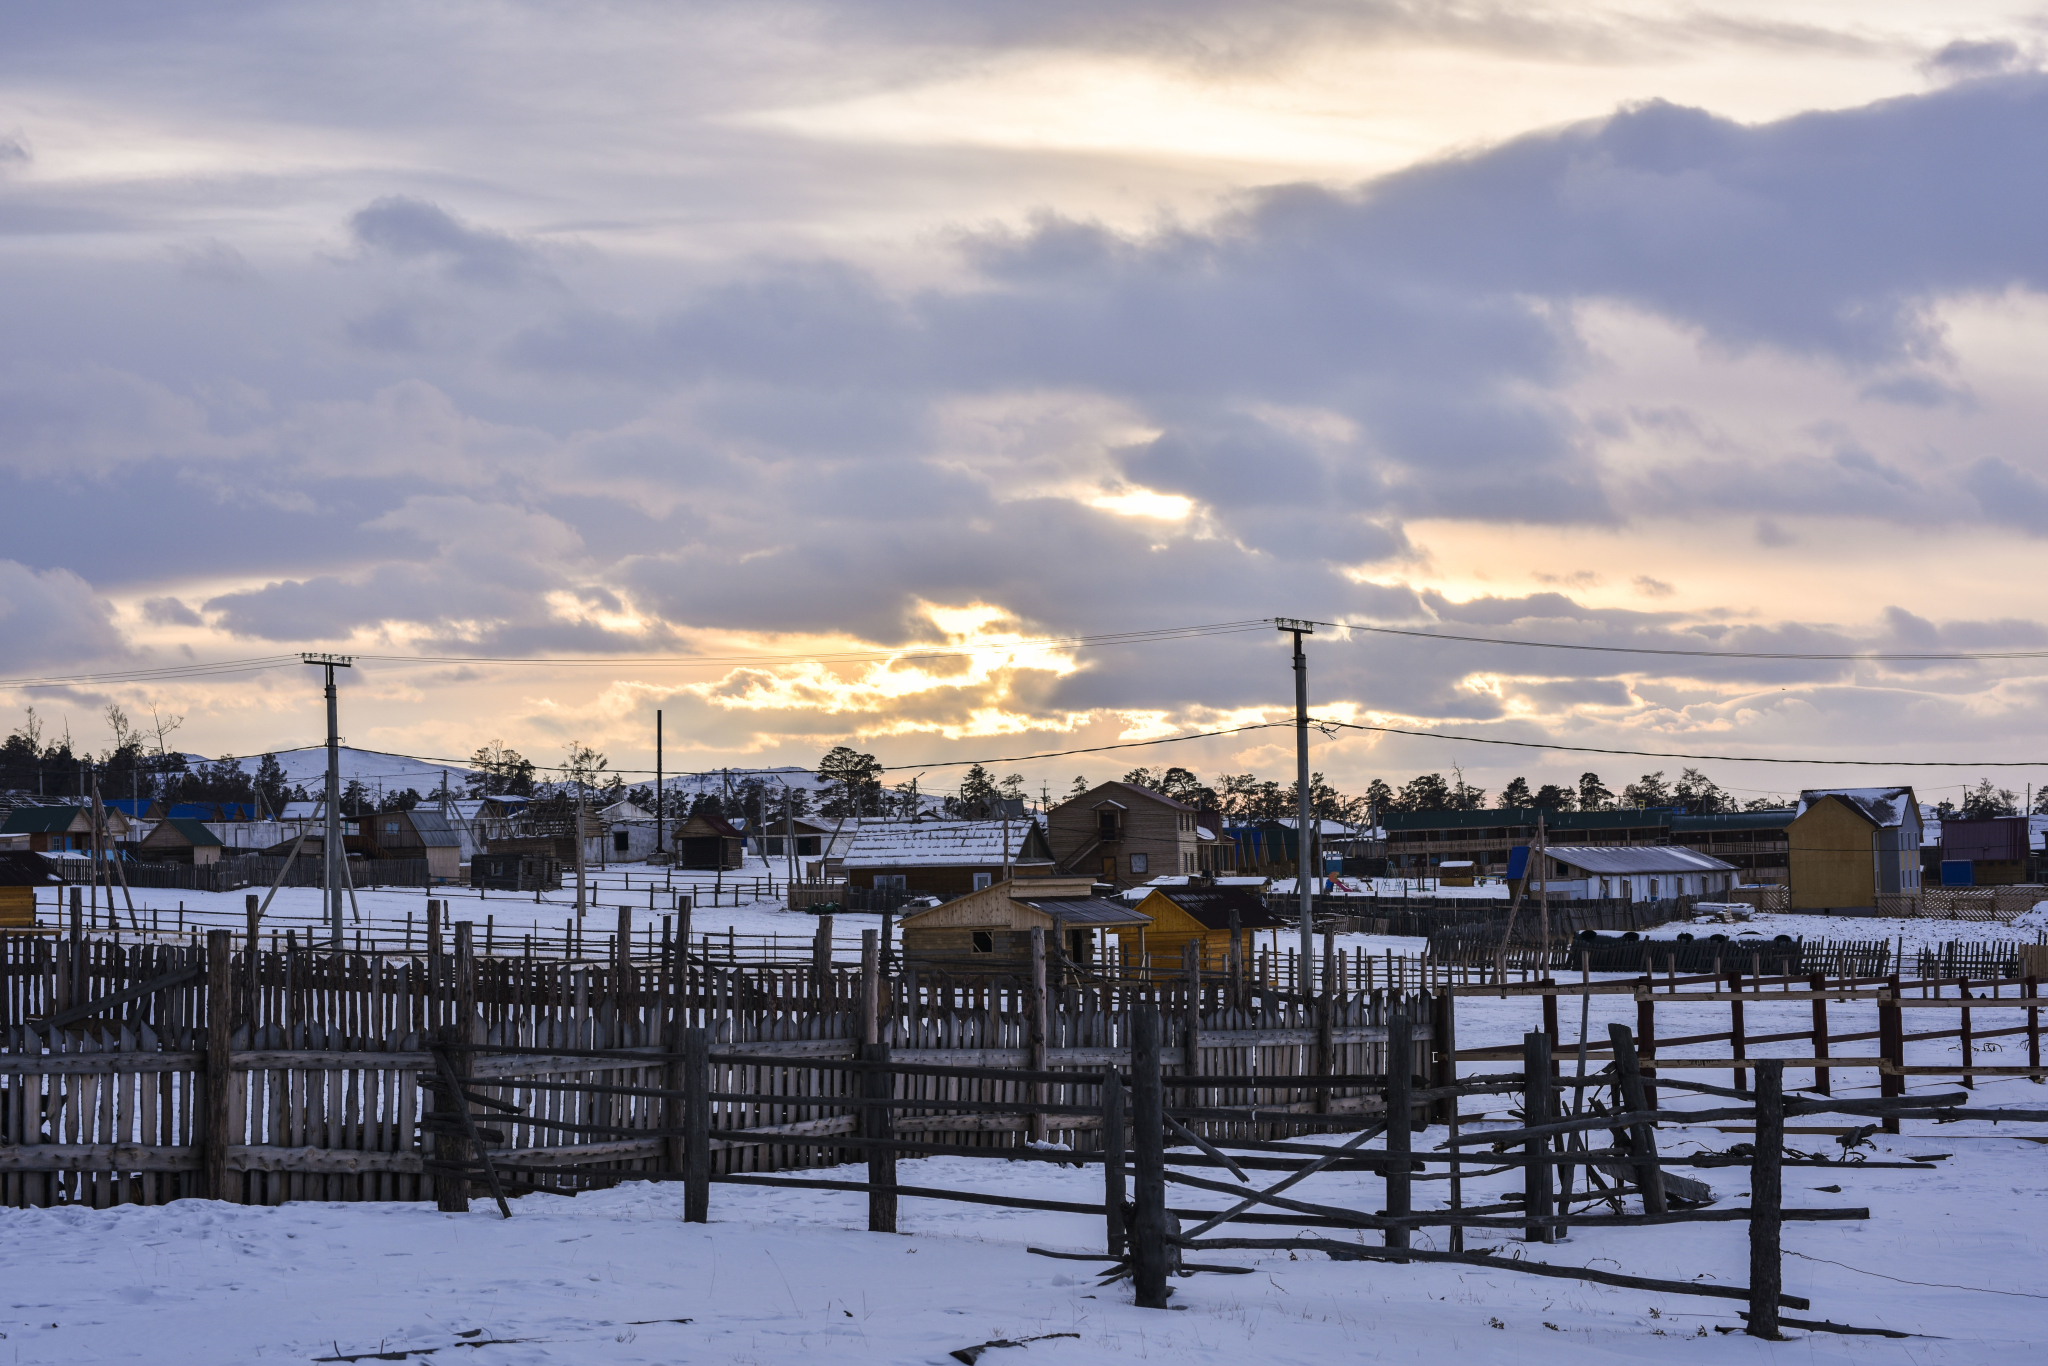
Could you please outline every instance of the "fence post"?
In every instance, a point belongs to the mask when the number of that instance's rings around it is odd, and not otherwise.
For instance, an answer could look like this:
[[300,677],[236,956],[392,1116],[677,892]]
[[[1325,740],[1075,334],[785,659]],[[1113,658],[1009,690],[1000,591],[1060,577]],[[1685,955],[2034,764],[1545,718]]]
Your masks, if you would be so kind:
[[70,958],[66,997],[61,1004],[65,1008],[82,1003],[85,998],[83,980],[84,964],[83,941],[83,889],[75,885],[71,889],[69,939]]
[[877,931],[864,929],[862,933],[862,941],[860,965],[861,977],[862,1045],[874,1045],[880,1042],[880,1010],[879,947]]
[[708,1028],[696,1027],[683,1031],[685,1086],[685,1180],[684,1217],[685,1222],[707,1223],[710,1179],[710,1069]]
[[1167,1307],[1169,1262],[1165,1200],[1163,1088],[1161,1074],[1160,1016],[1157,1007],[1149,1003],[1139,1006],[1133,1014],[1132,1118],[1135,1149],[1136,1198],[1132,1255],[1136,1305],[1161,1310]]
[[[207,981],[207,1012],[205,1106],[202,1134],[204,1149],[202,1167],[205,1196],[215,1200],[229,1200],[227,1160],[229,1142],[231,1082],[230,1058],[232,1001],[231,934],[225,930],[210,930],[207,934],[206,959]],[[74,918],[80,903],[76,887],[73,891]]]
[[[1816,993],[1812,1005],[1812,1040],[1816,1059],[1829,1057],[1829,1025],[1826,999],[1821,993],[1825,991],[1826,981],[1824,973],[1816,972],[1809,977],[1809,988]],[[1815,1068],[1813,1090],[1823,1095],[1831,1095],[1831,1072],[1824,1065]]]
[[[897,1233],[898,1197],[894,1189],[897,1178],[897,1156],[894,1150],[872,1147],[868,1150],[869,1226],[870,1232]],[[886,1104],[863,1106],[862,1133],[868,1139],[889,1140],[893,1135],[892,1112]],[[872,1101],[887,1101],[894,1097],[894,1074],[881,1066],[862,1073],[863,1096]],[[891,1047],[885,1043],[867,1043],[859,1050],[863,1060],[873,1063],[888,1064]],[[874,931],[865,933],[872,943]]]
[[[1386,1124],[1386,1150],[1389,1155],[1384,1165],[1385,1209],[1391,1219],[1411,1213],[1411,1167],[1407,1158],[1411,1148],[1412,1106],[1410,1100],[1413,1053],[1412,1024],[1404,1008],[1388,1013],[1383,1105]],[[1410,1231],[1405,1227],[1389,1227],[1385,1232],[1384,1246],[1404,1250],[1410,1246]]]
[[1127,1251],[1127,1233],[1125,1221],[1126,1187],[1124,1132],[1125,1126],[1124,1088],[1120,1071],[1113,1069],[1102,1077],[1104,1178],[1106,1234],[1106,1250],[1110,1256],[1121,1258]]
[[[1045,1071],[1048,1065],[1049,1013],[1045,929],[1035,926],[1029,930],[1030,978],[1027,1005],[1027,1067],[1034,1071]],[[1029,1115],[1029,1135],[1033,1141],[1045,1141],[1048,1129],[1047,1116],[1040,1111]],[[1049,1088],[1044,1081],[1033,1081],[1028,1088],[1032,1099],[1041,1104],[1049,1102]]]
[[814,994],[820,998],[824,996],[831,968],[833,916],[829,914],[819,914],[816,918],[812,952],[812,979]]
[[[1641,1193],[1646,1213],[1665,1214],[1669,1208],[1653,1130],[1649,1121],[1629,1125],[1626,1131],[1638,1188]],[[1626,1026],[1613,1022],[1609,1028],[1621,1108],[1626,1111],[1640,1112],[1646,1109],[1645,1088],[1637,1057],[1635,1043]]]
[[1658,1091],[1654,1084],[1655,1070],[1651,1061],[1656,1054],[1655,987],[1654,975],[1646,973],[1643,994],[1637,1001],[1637,1019],[1638,1075],[1642,1078],[1644,1108],[1655,1111],[1659,1108]]
[[428,1014],[429,1035],[442,1023],[440,1006],[445,994],[443,982],[442,902],[437,899],[428,899],[427,904]]
[[[1903,1035],[1902,1012],[1896,1003],[1900,993],[1901,975],[1894,972],[1888,976],[1886,984],[1887,996],[1880,999],[1878,1007],[1880,1056],[1890,1065],[1880,1069],[1880,1098],[1890,1098],[1904,1095],[1904,1075],[1895,1069],[1903,1067]],[[1883,1119],[1883,1132],[1898,1135],[1900,1122],[1895,1115]]]
[[[1739,1064],[1746,1059],[1745,1013],[1742,998],[1743,975],[1739,968],[1728,972],[1727,979],[1730,990],[1730,1010],[1732,1055]],[[1733,1070],[1733,1088],[1739,1092],[1747,1091],[1748,1069],[1738,1065]]]
[[[479,1026],[473,925],[472,921],[459,921],[454,925],[454,955],[455,1041],[464,1044],[473,1044],[481,1041]],[[471,1058],[466,1050],[454,1059],[458,1075],[466,1080],[472,1075]]]
[[257,950],[260,922],[260,898],[252,893],[245,896],[245,907],[247,927],[244,968],[245,1004],[243,1014],[248,1024],[252,1045],[258,1028],[257,1016],[260,993],[258,958]]
[[[1526,1124],[1533,1127],[1549,1123],[1554,1119],[1550,1040],[1546,1032],[1525,1032],[1523,1050],[1524,1074],[1524,1115]],[[1550,1143],[1548,1137],[1540,1137],[1525,1144],[1524,1153],[1531,1161],[1525,1169],[1525,1211],[1532,1216],[1548,1217],[1554,1212],[1555,1169],[1537,1159],[1549,1157]],[[1531,1223],[1525,1227],[1525,1241],[1543,1243],[1552,1241],[1552,1227],[1546,1223]]]
[[[1434,1000],[1432,1043],[1435,1060],[1431,1084],[1442,1089],[1456,1085],[1457,1073],[1456,1068],[1455,997],[1451,983],[1442,984]],[[1459,1100],[1454,1094],[1439,1098],[1435,1105],[1436,1117],[1446,1124],[1454,1121]]]
[[667,1054],[662,1087],[671,1093],[664,1101],[662,1127],[668,1131],[663,1138],[663,1171],[670,1176],[685,1176],[687,1155],[683,1132],[686,1121],[687,1104],[683,1095],[687,1084],[683,1033],[685,1017],[684,970],[687,961],[686,940],[671,940],[663,945],[670,961],[663,1042]]
[[[2037,1070],[2029,1079],[2036,1084],[2043,1084],[2044,1078],[2038,1071],[2041,1067],[2039,1014],[2039,1007],[2030,1006],[2027,1010],[2028,1024],[2029,1067]],[[2039,977],[2030,973],[2024,980],[2023,986],[2024,994],[2032,1000],[2039,997]]]
[[1782,1060],[1758,1060],[1756,1067],[1756,1120],[1750,1216],[1750,1303],[1746,1332],[1753,1337],[1779,1339],[1778,1304],[1782,1288],[1781,1224],[1782,1220],[1782,1165],[1785,1120]]

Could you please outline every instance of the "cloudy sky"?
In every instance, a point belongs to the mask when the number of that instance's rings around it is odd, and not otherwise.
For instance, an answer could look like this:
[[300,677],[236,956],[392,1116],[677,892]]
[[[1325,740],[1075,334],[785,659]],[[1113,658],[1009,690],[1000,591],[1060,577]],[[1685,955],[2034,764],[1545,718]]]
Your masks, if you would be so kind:
[[[12,4],[0,52],[0,725],[36,710],[97,748],[105,702],[186,715],[186,748],[238,754],[317,741],[323,723],[311,669],[26,689],[19,682],[328,649],[366,655],[343,692],[351,744],[444,756],[498,737],[549,763],[573,737],[650,767],[654,708],[665,709],[670,768],[803,762],[844,741],[905,764],[1066,749],[1283,717],[1292,700],[1284,639],[1269,627],[1155,643],[1038,643],[1284,615],[1490,638],[1756,652],[2048,650],[2048,395],[2048,10],[2012,4],[984,3],[444,5]],[[1570,653],[1324,629],[1310,646],[1318,713],[1467,735],[1686,752],[1886,759],[2048,759],[2047,661],[1806,662]],[[1459,765],[1480,786],[1666,767],[1354,733],[1320,745],[1316,764],[1345,786]],[[1142,761],[1287,775],[1283,732],[1015,767],[1061,787]],[[1845,780],[1849,769],[1706,765],[1744,795]],[[1979,774],[1896,771],[1933,796]]]

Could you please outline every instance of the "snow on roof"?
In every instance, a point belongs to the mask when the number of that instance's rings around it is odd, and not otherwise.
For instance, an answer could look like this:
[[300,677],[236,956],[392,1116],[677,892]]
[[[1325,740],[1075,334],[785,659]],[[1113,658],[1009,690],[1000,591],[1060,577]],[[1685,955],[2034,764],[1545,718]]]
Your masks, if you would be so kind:
[[933,866],[994,865],[1018,861],[1026,839],[1035,826],[1031,821],[1007,822],[1009,845],[1006,853],[1003,840],[1006,823],[998,821],[951,821],[863,825],[850,832],[854,838],[841,866],[848,869]]
[[1910,786],[1882,788],[1809,789],[1801,792],[1797,810],[1802,816],[1811,805],[1830,796],[1842,798],[1857,808],[1876,825],[1883,828],[1900,826],[1909,807],[1918,809]]
[[1735,871],[1732,865],[1682,846],[1594,847],[1551,847],[1547,851],[1550,858],[1568,867],[1597,875],[1622,875]]

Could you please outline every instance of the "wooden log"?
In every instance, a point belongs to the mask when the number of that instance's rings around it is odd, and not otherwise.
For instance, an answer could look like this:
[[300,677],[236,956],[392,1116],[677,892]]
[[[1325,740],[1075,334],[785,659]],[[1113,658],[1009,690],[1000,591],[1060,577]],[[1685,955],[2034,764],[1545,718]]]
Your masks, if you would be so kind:
[[[1412,1147],[1412,1108],[1409,1098],[1413,1047],[1405,1006],[1390,1008],[1386,1068],[1387,1079],[1383,1093],[1387,1129],[1386,1148],[1390,1156],[1384,1167],[1386,1213],[1392,1219],[1407,1215],[1411,1209],[1411,1167],[1406,1158]],[[1407,1248],[1410,1242],[1407,1228],[1388,1228],[1384,1244],[1390,1248]]]
[[[1748,1300],[1748,1288],[1711,1285],[1696,1281],[1671,1281],[1527,1260],[1473,1253],[1436,1252],[1416,1249],[1391,1252],[1385,1249],[1319,1238],[1265,1239],[1208,1238],[1183,1242],[1186,1250],[1321,1250],[1333,1260],[1405,1260],[1464,1264],[1542,1276],[1581,1280],[1627,1288],[1737,1300]],[[1780,1294],[1778,1304],[1799,1310],[1811,1307],[1805,1298]]]
[[[1646,1213],[1664,1214],[1669,1208],[1662,1171],[1653,1161],[1658,1155],[1652,1126],[1647,1121],[1628,1125],[1625,1131],[1627,1148],[1638,1161],[1634,1166]],[[1621,1097],[1620,1109],[1632,1112],[1648,1111],[1648,1105],[1632,1037],[1626,1027],[1614,1022],[1608,1028],[1617,1070],[1616,1085]]]
[[[2030,1067],[2041,1068],[2039,1008],[2030,1005],[2028,1009],[2028,1022],[2027,1027]],[[2030,974],[2024,979],[2023,988],[2025,997],[2030,1001],[2038,1000],[2039,994],[2039,981],[2036,975]],[[2035,1076],[2036,1083],[2042,1081],[2042,1077]]]
[[[1550,1040],[1547,1032],[1533,1031],[1524,1035],[1524,1112],[1534,1128],[1552,1124],[1555,1093],[1552,1085]],[[1531,1162],[1525,1169],[1524,1211],[1533,1216],[1546,1217],[1554,1214],[1555,1168],[1547,1163]],[[1525,1241],[1540,1243],[1551,1242],[1553,1235],[1549,1225],[1531,1222],[1525,1229]],[[1550,1138],[1539,1135],[1530,1138],[1524,1149],[1530,1158],[1549,1155]]]
[[[871,1232],[892,1233],[897,1232],[896,1153],[892,1150],[874,1148],[868,1150],[869,1228]],[[872,1139],[887,1140],[893,1137],[891,1126],[892,1114],[888,1105],[867,1106],[862,1115],[862,1135]],[[877,1070],[862,1074],[860,1078],[864,1094],[871,1099],[886,1100],[893,1098],[895,1078],[891,1072]],[[882,1042],[863,1045],[862,1056],[868,1061],[885,1064],[889,1061],[890,1046]],[[875,932],[867,931],[864,936],[872,947]]]
[[[1830,1050],[1828,1011],[1828,1001],[1823,990],[1826,981],[1821,973],[1813,973],[1809,979],[1812,996],[1812,1042],[1814,1056],[1819,1059],[1826,1059]],[[1825,1066],[1816,1066],[1812,1089],[1824,1095],[1831,1095],[1831,1070]]]
[[1780,1336],[1777,1311],[1782,1285],[1781,1225],[1782,1219],[1784,1125],[1783,1063],[1776,1060],[1759,1060],[1756,1069],[1757,1124],[1754,1142],[1749,1233],[1750,1237],[1750,1312],[1746,1332],[1752,1336],[1776,1340]]
[[1137,1306],[1156,1309],[1167,1308],[1169,1255],[1165,1191],[1163,1090],[1160,1084],[1160,1021],[1157,1008],[1148,1003],[1135,1008],[1130,1021],[1133,1035],[1132,1113],[1135,1148],[1136,1206],[1132,1232],[1133,1271]]
[[[225,930],[210,930],[206,941],[207,1015],[204,1122],[201,1128],[201,1183],[207,1199],[224,1200],[229,1198],[227,1157],[230,1140],[230,1091],[232,1080],[229,1061],[232,1024],[231,933]],[[74,912],[77,905],[74,887]]]
[[[1897,1002],[1900,985],[1900,975],[1894,974],[1887,979],[1887,990],[1890,1000],[1881,1000],[1878,1006],[1880,1055],[1891,1067],[1880,1067],[1880,1098],[1898,1097],[1904,1095],[1904,1078],[1895,1069],[1904,1067],[1903,1021]],[[1896,1134],[1900,1132],[1897,1118],[1888,1118],[1883,1122],[1885,1134]]]
[[1659,1108],[1658,1090],[1653,1083],[1655,1071],[1647,1062],[1656,1058],[1659,1040],[1656,1033],[1654,979],[1646,975],[1643,988],[1637,994],[1637,1034],[1639,1071],[1644,1073],[1645,1100],[1649,1109]]
[[1455,994],[1447,989],[1439,989],[1433,1000],[1431,1039],[1435,1065],[1431,1075],[1432,1089],[1441,1093],[1432,1101],[1438,1121],[1448,1124],[1455,1121],[1458,1107],[1456,1059]]
[[690,1094],[686,1103],[685,1176],[684,1221],[707,1224],[711,1168],[710,1119],[711,1091],[709,1031],[701,1027],[684,1030],[684,1087]]
[[1101,1131],[1104,1171],[1106,1245],[1109,1255],[1121,1258],[1125,1254],[1127,1245],[1125,1210],[1127,1199],[1125,1163],[1125,1120],[1124,1089],[1121,1077],[1111,1072],[1102,1077],[1103,1118]]

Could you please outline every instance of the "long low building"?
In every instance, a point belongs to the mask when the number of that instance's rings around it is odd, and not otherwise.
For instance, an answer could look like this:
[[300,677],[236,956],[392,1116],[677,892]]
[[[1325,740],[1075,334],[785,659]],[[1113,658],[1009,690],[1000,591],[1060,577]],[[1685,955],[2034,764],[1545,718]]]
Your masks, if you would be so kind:
[[[1713,897],[1726,893],[1735,883],[1737,871],[1731,864],[1682,846],[1622,847],[1549,846],[1540,878],[1531,881],[1529,891],[1545,890],[1550,896],[1568,899],[1615,899],[1631,901],[1660,901],[1685,896]],[[1511,877],[1523,871],[1511,866]]]
[[864,825],[856,832],[844,860],[826,860],[826,873],[842,875],[848,886],[956,897],[1012,877],[1044,876],[1053,873],[1053,855],[1042,830],[1034,819],[1011,821],[941,821],[876,823]]
[[1045,931],[1048,956],[1080,967],[1095,961],[1098,935],[1150,924],[1150,918],[1124,902],[1095,898],[1093,878],[1032,876],[998,882],[939,905],[904,915],[900,922],[902,948],[907,966],[956,973],[1008,973],[1027,978],[1030,970],[1030,931]]

